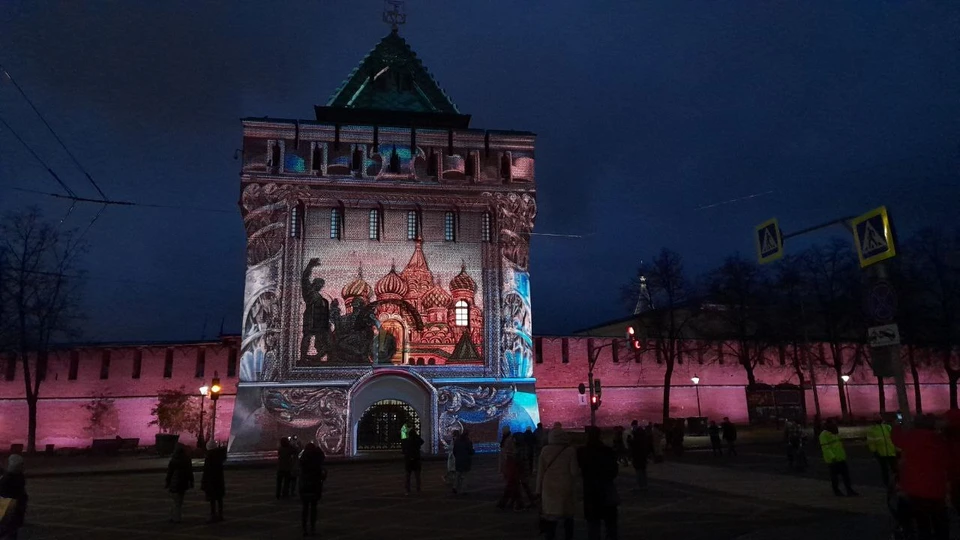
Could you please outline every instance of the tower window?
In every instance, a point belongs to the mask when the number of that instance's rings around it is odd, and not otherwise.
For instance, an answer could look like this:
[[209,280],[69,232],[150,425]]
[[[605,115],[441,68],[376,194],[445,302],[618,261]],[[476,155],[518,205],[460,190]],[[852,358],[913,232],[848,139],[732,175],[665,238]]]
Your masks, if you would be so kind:
[[420,236],[420,224],[419,213],[416,211],[409,211],[407,215],[407,240],[417,240]]
[[198,347],[196,356],[195,377],[198,378],[203,378],[205,374],[205,349],[201,347]]
[[330,216],[330,239],[341,239],[342,235],[342,224],[343,216],[342,211],[338,208],[332,208]]
[[488,243],[492,242],[492,218],[490,212],[485,212],[482,216],[482,237],[483,241]]
[[237,349],[231,348],[228,353],[227,372],[227,377],[235,377],[237,370]]
[[462,300],[458,300],[455,305],[455,325],[462,327],[468,326],[469,316],[469,306],[466,301]]
[[444,239],[451,242],[456,240],[456,226],[455,228],[456,221],[454,212],[446,212],[444,218]]
[[301,218],[299,205],[294,205],[290,210],[290,219],[289,236],[292,238],[299,238],[300,234],[300,222]]
[[380,240],[379,211],[375,209],[369,210],[369,240]]

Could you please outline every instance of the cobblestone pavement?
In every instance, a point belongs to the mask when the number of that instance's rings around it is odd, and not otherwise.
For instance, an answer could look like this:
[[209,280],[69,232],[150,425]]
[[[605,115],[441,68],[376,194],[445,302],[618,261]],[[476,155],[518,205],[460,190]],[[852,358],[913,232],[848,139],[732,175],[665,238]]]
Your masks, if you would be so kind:
[[[632,470],[624,471],[618,481],[623,500],[621,511],[621,539],[670,538],[723,540],[744,537],[754,539],[787,537],[786,531],[796,531],[798,527],[821,531],[842,532],[843,538],[888,538],[890,522],[873,500],[848,501],[827,496],[830,488],[819,480],[783,477],[684,463],[651,466],[652,483],[644,494],[632,492]],[[299,506],[296,500],[275,501],[272,469],[241,469],[227,471],[228,492],[224,523],[206,524],[207,505],[198,489],[187,493],[183,524],[168,523],[170,500],[162,488],[163,474],[155,473],[28,479],[30,497],[28,524],[21,539],[33,540],[139,540],[162,538],[170,540],[300,538]],[[331,539],[530,539],[538,537],[536,511],[506,512],[494,508],[501,487],[493,456],[482,456],[471,478],[468,495],[453,498],[442,482],[443,462],[424,462],[424,492],[407,497],[402,491],[402,466],[398,462],[332,465],[320,511],[321,537]],[[582,521],[578,521],[577,539],[587,537]]]

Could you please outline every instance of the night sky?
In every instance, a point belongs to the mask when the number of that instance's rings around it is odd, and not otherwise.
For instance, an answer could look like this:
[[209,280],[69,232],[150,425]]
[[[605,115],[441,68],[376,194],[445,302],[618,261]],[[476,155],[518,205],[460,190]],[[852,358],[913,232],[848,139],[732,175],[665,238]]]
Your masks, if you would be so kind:
[[[904,2],[667,2],[503,1],[463,2],[410,0],[403,35],[475,128],[531,130],[537,133],[538,232],[582,237],[537,236],[532,243],[534,333],[558,334],[627,314],[619,292],[640,261],[667,245],[683,254],[691,273],[702,272],[736,251],[753,258],[752,227],[776,216],[786,232],[887,204],[902,236],[925,224],[955,224],[960,195],[960,54],[960,4]],[[337,86],[390,29],[380,21],[381,1],[159,2],[55,2],[0,0],[0,62],[25,90],[109,197],[176,208],[109,208],[89,230],[86,341],[189,340],[216,336],[223,319],[225,332],[239,332],[246,239],[237,207],[241,116],[313,119],[314,104],[324,104]],[[61,188],[6,130],[0,130],[0,211],[38,203],[52,219],[63,217],[70,204],[10,187],[62,193]],[[10,84],[0,76],[0,116],[14,127],[79,195],[97,194]],[[85,228],[99,207],[85,203],[64,220],[67,226]]]

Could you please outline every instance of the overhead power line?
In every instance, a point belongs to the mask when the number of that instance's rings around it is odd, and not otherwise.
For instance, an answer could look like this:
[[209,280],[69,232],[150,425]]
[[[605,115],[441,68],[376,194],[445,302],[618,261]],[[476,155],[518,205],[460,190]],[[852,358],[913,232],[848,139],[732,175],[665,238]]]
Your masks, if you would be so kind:
[[86,169],[80,163],[73,153],[69,150],[63,141],[17,82],[1,64],[0,69],[3,74],[13,85],[52,135],[77,167],[86,177],[96,190],[102,199],[107,199],[107,197]]
[[68,194],[70,198],[77,198],[76,193],[65,184],[65,183],[26,141],[0,116],[0,122],[28,151],[47,171]]
[[101,204],[107,206],[120,206],[167,209],[209,212],[234,214],[236,210],[228,210],[212,208],[196,207],[177,205],[168,205],[144,203],[133,201],[103,200],[81,197],[67,196],[55,193],[12,186],[8,186],[11,190],[69,200],[76,202],[85,202]]

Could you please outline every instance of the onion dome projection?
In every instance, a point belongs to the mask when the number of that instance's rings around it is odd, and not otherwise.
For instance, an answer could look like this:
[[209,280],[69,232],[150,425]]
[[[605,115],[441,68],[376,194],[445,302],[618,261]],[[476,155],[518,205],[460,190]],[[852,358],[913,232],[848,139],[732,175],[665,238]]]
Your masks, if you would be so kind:
[[390,271],[382,278],[378,281],[375,288],[376,294],[378,299],[399,299],[406,295],[409,289],[407,283],[401,276],[397,274],[395,266],[393,264]]
[[471,293],[476,293],[476,283],[466,271],[464,263],[461,268],[461,272],[454,277],[450,282],[450,291],[468,291]]
[[358,269],[357,278],[342,288],[341,294],[343,298],[348,304],[354,298],[358,297],[368,301],[372,292],[372,288],[363,278],[362,268]]
[[428,311],[432,309],[446,309],[451,301],[451,296],[440,285],[435,283],[421,298],[421,304],[424,310]]

